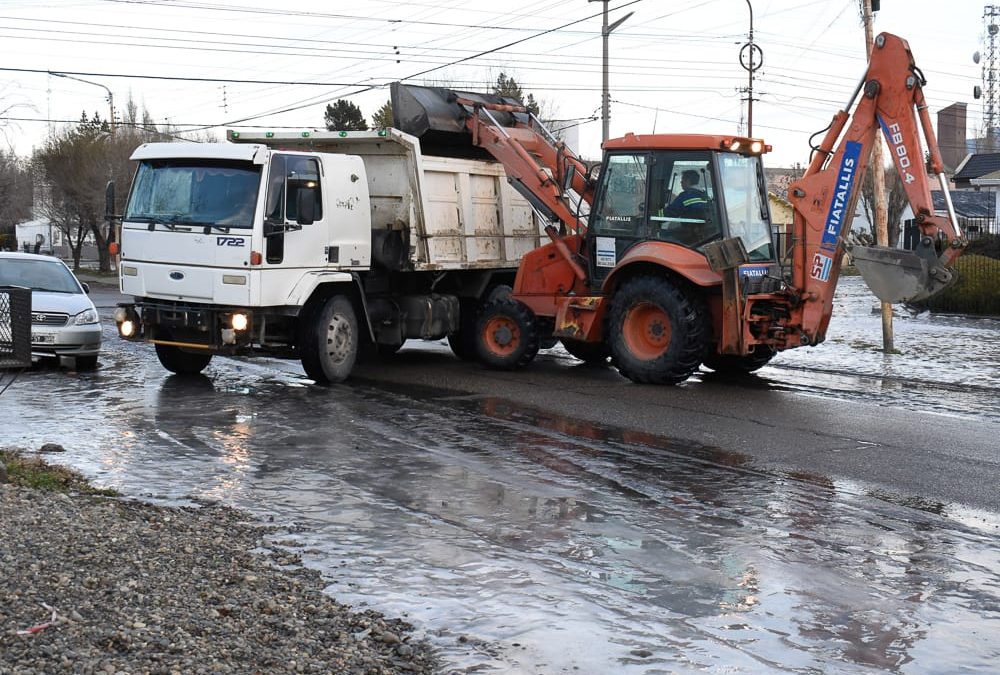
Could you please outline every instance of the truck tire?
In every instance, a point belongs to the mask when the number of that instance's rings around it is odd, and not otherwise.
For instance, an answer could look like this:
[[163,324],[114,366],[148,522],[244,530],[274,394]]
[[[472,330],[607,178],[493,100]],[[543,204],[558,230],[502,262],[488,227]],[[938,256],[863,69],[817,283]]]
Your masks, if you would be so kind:
[[715,353],[705,356],[704,365],[718,373],[736,375],[749,374],[759,369],[768,363],[777,353],[769,347],[758,345],[753,353],[743,356],[727,355]]
[[174,373],[182,375],[195,375],[201,373],[212,359],[212,353],[200,351],[185,351],[178,347],[169,345],[155,344],[156,354],[163,367]]
[[624,376],[637,383],[676,384],[684,381],[698,369],[705,351],[710,328],[701,304],[689,298],[670,281],[658,276],[640,276],[625,281],[612,298],[608,335],[613,363]]
[[479,313],[476,324],[476,352],[480,361],[488,367],[504,370],[512,370],[527,366],[535,357],[539,349],[539,340],[534,315],[529,308],[521,303],[508,299],[500,299],[486,304]]
[[476,358],[476,320],[478,313],[478,301],[471,298],[460,298],[459,330],[446,336],[448,343],[455,356],[462,360],[472,360]]
[[562,338],[561,341],[564,348],[574,357],[589,365],[604,365],[607,361],[610,355],[610,351],[606,343],[602,342],[588,342],[566,338]]
[[301,362],[306,374],[318,384],[327,384],[341,382],[351,374],[358,356],[359,346],[359,331],[355,312],[351,301],[343,295],[334,295],[304,319],[304,325],[301,330],[299,347],[301,355]]

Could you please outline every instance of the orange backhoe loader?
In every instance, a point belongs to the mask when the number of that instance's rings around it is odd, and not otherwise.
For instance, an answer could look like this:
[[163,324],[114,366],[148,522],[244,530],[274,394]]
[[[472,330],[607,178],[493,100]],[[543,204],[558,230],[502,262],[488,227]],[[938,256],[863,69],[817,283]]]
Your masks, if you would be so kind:
[[[510,297],[499,297],[480,308],[473,331],[465,331],[482,361],[493,367],[511,369],[529,364],[544,339],[559,338],[570,353],[589,362],[610,359],[623,375],[638,383],[682,383],[703,364],[714,370],[750,372],[766,364],[778,351],[824,341],[843,255],[848,250],[874,293],[885,302],[917,301],[944,289],[954,280],[953,264],[966,245],[949,198],[947,217],[934,215],[928,166],[948,195],[941,160],[922,89],[925,82],[905,40],[883,33],[876,40],[867,71],[845,107],[837,113],[804,174],[788,188],[794,215],[785,255],[779,255],[771,223],[761,155],[771,148],[758,139],[726,135],[632,134],[605,142],[603,161],[590,168],[513,99],[395,83],[391,94],[396,127],[420,137],[425,153],[486,153],[503,164],[509,179],[550,222],[547,231],[551,241],[523,257]],[[861,183],[879,127],[886,139],[922,235],[916,251],[851,245],[847,240]],[[922,133],[930,160],[925,164],[919,129]]]

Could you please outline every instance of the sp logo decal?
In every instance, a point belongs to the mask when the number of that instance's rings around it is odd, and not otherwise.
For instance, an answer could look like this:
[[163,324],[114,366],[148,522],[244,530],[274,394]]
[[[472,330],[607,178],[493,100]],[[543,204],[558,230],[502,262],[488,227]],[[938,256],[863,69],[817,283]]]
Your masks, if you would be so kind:
[[221,236],[217,236],[216,239],[217,246],[240,247],[245,246],[245,240],[241,237]]

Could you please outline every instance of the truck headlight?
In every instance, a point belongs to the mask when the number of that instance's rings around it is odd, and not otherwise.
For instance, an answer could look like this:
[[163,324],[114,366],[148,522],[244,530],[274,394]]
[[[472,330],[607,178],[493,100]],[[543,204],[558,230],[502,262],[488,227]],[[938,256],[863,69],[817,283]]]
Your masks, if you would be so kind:
[[131,319],[127,319],[118,324],[120,335],[121,333],[122,337],[128,338],[132,337],[135,333],[135,324]]
[[239,312],[232,314],[230,323],[233,330],[238,331],[245,331],[249,326],[249,318],[246,313]]

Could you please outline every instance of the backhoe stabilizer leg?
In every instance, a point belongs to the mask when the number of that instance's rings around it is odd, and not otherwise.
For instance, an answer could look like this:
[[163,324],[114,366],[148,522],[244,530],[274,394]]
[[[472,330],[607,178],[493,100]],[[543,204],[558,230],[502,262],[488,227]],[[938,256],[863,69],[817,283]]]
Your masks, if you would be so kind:
[[878,246],[865,247],[854,245],[847,250],[872,293],[882,301],[889,303],[916,302],[929,298],[950,286],[956,279],[955,273],[938,258],[932,246],[924,244],[914,251]]

